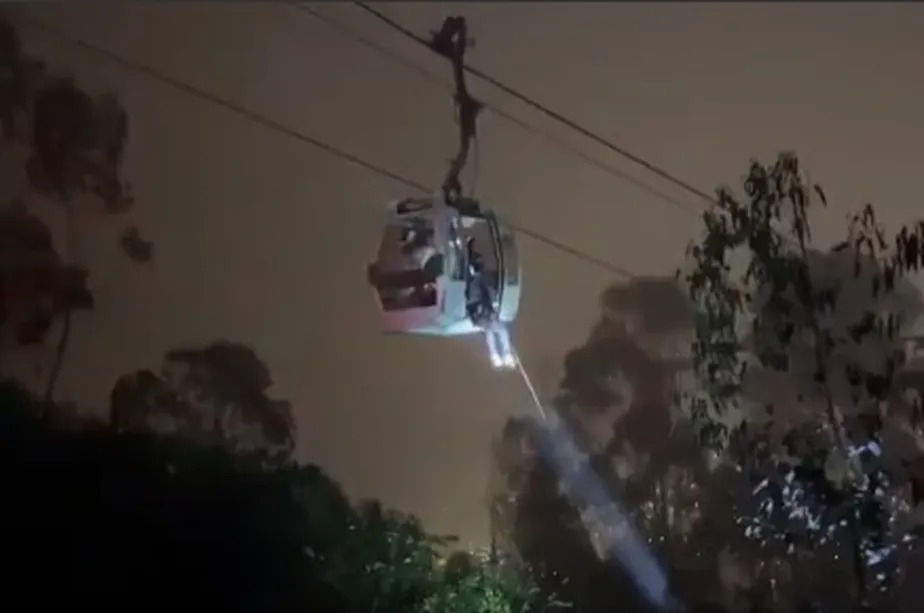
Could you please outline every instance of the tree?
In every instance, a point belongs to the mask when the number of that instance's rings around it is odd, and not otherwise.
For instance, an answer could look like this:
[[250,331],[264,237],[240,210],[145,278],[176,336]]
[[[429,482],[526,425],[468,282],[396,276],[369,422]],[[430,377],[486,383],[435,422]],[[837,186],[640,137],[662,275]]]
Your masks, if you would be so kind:
[[755,503],[740,510],[745,531],[765,547],[777,546],[784,552],[836,556],[846,546],[851,553],[859,603],[870,601],[870,588],[886,592],[900,558],[899,551],[915,538],[914,509],[917,502],[909,487],[915,478],[909,467],[919,453],[897,443],[895,433],[907,431],[908,412],[894,392],[899,366],[894,352],[905,314],[918,308],[919,298],[901,280],[921,265],[924,224],[902,229],[888,240],[869,204],[850,220],[846,240],[827,251],[813,252],[809,214],[812,203],[828,204],[821,187],[806,184],[797,157],[786,153],[770,166],[753,162],[744,181],[745,198],[738,198],[728,189],[719,189],[717,203],[703,215],[705,234],[689,248],[685,280],[697,312],[692,353],[699,389],[686,395],[683,405],[703,445],[722,455],[754,485]]
[[0,327],[12,334],[16,342],[23,345],[41,342],[56,318],[71,310],[91,308],[93,304],[92,296],[86,286],[87,274],[83,269],[65,264],[54,249],[51,236],[44,224],[19,204],[0,210]]
[[506,425],[502,437],[495,446],[496,456],[502,472],[508,480],[506,492],[495,497],[492,519],[499,540],[516,554],[516,562],[534,577],[546,598],[572,603],[574,610],[591,613],[597,611],[647,611],[647,607],[627,576],[611,563],[600,559],[585,524],[581,509],[569,499],[553,461],[540,451],[539,441],[545,426],[529,420],[512,420]]
[[[73,81],[50,74],[43,63],[23,54],[18,34],[9,22],[0,19],[0,120],[6,148],[27,148],[25,170],[33,192],[61,206],[68,230],[61,256],[52,245],[51,235],[38,219],[18,210],[4,211],[4,239],[18,248],[15,256],[7,246],[4,250],[3,292],[0,303],[0,319],[15,311],[18,343],[27,345],[43,343],[54,322],[61,321],[61,332],[47,384],[46,397],[52,398],[68,342],[73,310],[91,308],[92,301],[86,285],[87,271],[71,261],[70,246],[72,221],[79,205],[99,201],[106,215],[122,214],[131,208],[133,201],[129,188],[121,176],[122,159],[128,132],[127,113],[112,94],[92,96],[78,87]],[[144,239],[136,227],[129,225],[122,234],[121,245],[127,256],[138,262],[149,262],[153,256],[152,244]],[[24,259],[33,263],[26,265],[20,263]]]
[[260,457],[186,439],[143,432],[118,432],[107,424],[72,415],[72,426],[61,430],[50,417],[50,407],[9,381],[0,383],[0,475],[5,487],[0,526],[5,562],[5,596],[44,609],[90,605],[99,611],[160,611],[178,604],[215,611],[270,611],[391,612],[512,613],[548,611],[551,606],[537,597],[529,581],[494,562],[474,556],[445,557],[444,540],[425,533],[415,518],[382,509],[377,503],[353,508],[338,486],[317,467],[286,462],[267,464]]
[[[692,601],[719,594],[713,557],[715,533],[698,535],[708,492],[696,482],[703,465],[688,427],[672,413],[673,391],[690,365],[679,349],[690,335],[692,306],[673,279],[644,278],[606,289],[601,298],[602,315],[583,345],[568,353],[563,376],[553,407],[593,466],[594,478],[608,488],[610,497],[627,508],[634,525],[672,574],[672,593]],[[547,592],[560,594],[581,609],[593,608],[645,606],[623,569],[614,563],[601,561],[585,526],[588,510],[576,508],[562,491],[565,486],[553,463],[540,455],[530,434],[538,426],[511,421],[495,451],[495,464],[507,480],[495,495],[494,522],[507,528],[496,530],[539,575]],[[699,546],[712,537],[709,548]]]
[[[633,522],[657,553],[671,577],[672,593],[690,603],[752,600],[755,591],[766,590],[769,577],[760,569],[758,557],[741,546],[729,509],[741,484],[738,474],[728,471],[715,471],[710,460],[698,451],[690,422],[673,408],[675,395],[689,384],[691,364],[687,347],[692,334],[693,306],[675,280],[667,278],[641,278],[605,290],[601,304],[603,313],[584,345],[569,353],[565,362],[565,376],[556,406],[571,416],[577,430],[587,433],[590,447],[600,454],[597,470],[632,511]],[[737,582],[725,581],[728,559],[735,559]],[[734,594],[746,585],[748,594]]]
[[289,458],[293,451],[295,426],[289,402],[269,398],[266,393],[272,383],[269,370],[250,348],[237,343],[217,342],[201,348],[189,348],[170,351],[166,354],[160,377],[145,369],[122,377],[117,382],[111,395],[110,408],[110,421],[119,431],[150,431],[187,437],[205,443],[227,445],[232,449],[244,451],[261,451],[274,458]]
[[113,94],[105,94],[95,99],[80,89],[69,79],[47,79],[37,91],[32,102],[32,152],[27,162],[27,172],[34,188],[66,205],[72,204],[73,199],[87,193],[97,196],[108,212],[119,213],[126,211],[133,203],[129,190],[120,177],[120,168],[128,132],[127,114]]

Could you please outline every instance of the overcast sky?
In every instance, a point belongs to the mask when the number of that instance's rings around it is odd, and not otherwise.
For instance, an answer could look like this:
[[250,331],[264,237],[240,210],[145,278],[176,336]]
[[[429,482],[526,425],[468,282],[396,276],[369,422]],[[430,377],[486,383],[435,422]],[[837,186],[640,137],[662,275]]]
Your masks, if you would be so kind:
[[[274,372],[276,395],[292,400],[297,412],[301,455],[324,466],[355,496],[372,496],[422,517],[430,529],[484,543],[489,444],[508,416],[529,410],[526,392],[515,376],[490,372],[481,341],[401,338],[380,335],[363,267],[375,248],[383,203],[407,192],[401,186],[32,27],[21,30],[27,47],[95,91],[112,90],[122,97],[132,122],[125,169],[139,203],[132,215],[157,248],[155,268],[140,271],[115,253],[114,226],[85,223],[74,256],[90,266],[99,307],[77,323],[59,394],[88,406],[103,406],[116,376],[139,367],[156,367],[168,346],[227,338],[252,344]],[[924,130],[924,6],[912,3],[768,4],[570,3],[386,3],[378,8],[420,33],[436,28],[447,14],[464,14],[477,41],[469,62],[705,190],[738,180],[750,157],[794,148],[828,192],[832,208],[816,222],[824,240],[840,235],[846,213],[871,200],[891,228],[922,214],[920,184]],[[456,144],[449,91],[284,3],[80,3],[24,8],[31,16],[423,183],[438,186]],[[549,143],[543,132],[565,139],[587,154],[650,183],[692,209],[698,201],[473,79],[473,93],[538,128],[532,133],[488,113],[480,124],[478,196],[515,222],[642,274],[672,274],[694,229],[695,217]],[[550,392],[565,351],[581,343],[597,313],[599,292],[614,279],[605,272],[525,238],[521,242],[526,288],[514,337],[528,367]],[[314,8],[449,81],[449,66],[347,3],[322,3]]]

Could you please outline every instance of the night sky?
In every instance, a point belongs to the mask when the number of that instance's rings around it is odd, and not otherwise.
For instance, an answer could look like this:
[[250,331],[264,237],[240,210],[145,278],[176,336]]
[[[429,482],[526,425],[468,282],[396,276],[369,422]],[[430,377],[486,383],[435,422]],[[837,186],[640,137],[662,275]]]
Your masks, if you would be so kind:
[[[253,345],[275,375],[275,395],[292,400],[298,417],[300,457],[320,463],[355,496],[370,496],[421,516],[429,529],[484,543],[490,442],[509,416],[530,410],[526,391],[515,375],[491,373],[481,341],[381,336],[363,267],[375,250],[382,206],[408,191],[401,186],[41,30],[23,25],[25,47],[93,91],[112,90],[122,98],[131,118],[125,171],[138,199],[132,218],[156,245],[156,265],[140,269],[118,255],[115,237],[121,226],[84,211],[73,248],[74,257],[89,267],[98,308],[78,317],[59,393],[87,408],[104,407],[116,376],[143,367],[157,368],[166,348],[224,337]],[[876,203],[882,221],[891,229],[924,213],[920,184],[924,130],[924,5],[869,4],[386,3],[377,8],[423,35],[452,13],[464,15],[477,42],[468,57],[470,63],[706,191],[739,180],[750,158],[794,149],[826,190],[832,207],[815,222],[822,244],[841,235],[846,214],[868,201]],[[81,4],[19,7],[25,14],[397,172],[437,188],[456,143],[447,64],[348,3],[315,4],[319,11],[443,78],[442,87],[286,4],[187,3]],[[695,228],[698,200],[474,79],[472,93],[536,127],[532,133],[487,112],[481,120],[476,194],[489,206],[529,228],[643,275],[672,275]],[[564,353],[582,342],[598,312],[599,293],[616,279],[606,272],[525,238],[521,243],[526,288],[514,337],[526,364],[545,394],[553,392]],[[689,209],[678,208],[548,142],[547,132],[620,171],[647,182]],[[46,207],[46,218],[61,228],[56,212]]]

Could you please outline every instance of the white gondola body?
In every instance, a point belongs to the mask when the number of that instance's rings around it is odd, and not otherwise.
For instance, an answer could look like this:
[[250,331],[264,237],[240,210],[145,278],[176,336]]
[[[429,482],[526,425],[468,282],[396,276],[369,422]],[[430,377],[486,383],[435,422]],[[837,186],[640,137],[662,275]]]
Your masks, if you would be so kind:
[[[485,331],[468,316],[466,297],[469,261],[466,241],[471,239],[483,260],[493,295],[493,310],[501,324],[510,324],[515,320],[519,306],[521,286],[521,271],[514,235],[510,228],[501,223],[492,212],[473,208],[448,206],[440,196],[398,200],[388,204],[383,232],[375,261],[369,265],[369,281],[374,286],[384,332],[424,335],[453,336],[476,334]],[[399,274],[424,274],[424,266],[406,253],[402,239],[410,227],[429,236],[426,246],[430,255],[439,256],[429,261],[425,284],[420,280],[395,284],[382,279]]]

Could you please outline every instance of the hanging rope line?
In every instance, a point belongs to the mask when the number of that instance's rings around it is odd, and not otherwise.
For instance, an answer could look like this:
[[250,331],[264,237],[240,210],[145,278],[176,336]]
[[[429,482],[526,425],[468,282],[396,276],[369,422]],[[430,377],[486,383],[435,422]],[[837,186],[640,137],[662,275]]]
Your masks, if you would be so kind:
[[[618,180],[632,185],[641,191],[674,208],[688,214],[699,215],[699,209],[656,188],[649,183],[623,171],[592,156],[566,141],[534,126],[493,104],[480,100],[485,109],[523,130],[540,137],[548,143],[572,155]],[[408,60],[397,53],[359,33],[355,30],[309,6],[295,2],[289,6],[325,24],[356,43],[376,52],[387,59],[419,75],[428,81],[442,88],[446,87],[444,80],[417,64]]]
[[[116,52],[65,32],[55,27],[35,19],[17,16],[19,22],[111,62],[130,72],[138,73],[169,87],[227,110],[250,122],[310,146],[331,156],[353,164],[366,170],[422,193],[429,193],[433,191],[422,183],[364,159],[359,156],[288,126],[258,112],[165,73],[154,67],[125,57]],[[622,278],[634,278],[633,274],[627,269],[597,257],[533,230],[511,223],[511,229],[536,241],[607,271]]]
[[[462,70],[486,82],[537,111],[562,124],[650,172],[710,204],[715,203],[716,198],[654,164],[616,144],[526,95],[478,69],[466,64]],[[429,48],[429,44],[426,40],[364,2],[354,1],[354,4],[404,36],[417,43]]]
[[454,97],[457,113],[457,121],[459,128],[459,149],[451,164],[442,186],[446,202],[453,205],[463,194],[460,176],[468,161],[472,143],[477,135],[477,117],[484,106],[470,95],[465,78],[464,59],[468,44],[467,25],[464,17],[448,17],[444,22],[439,31],[434,34],[428,47],[451,62],[455,92]]

